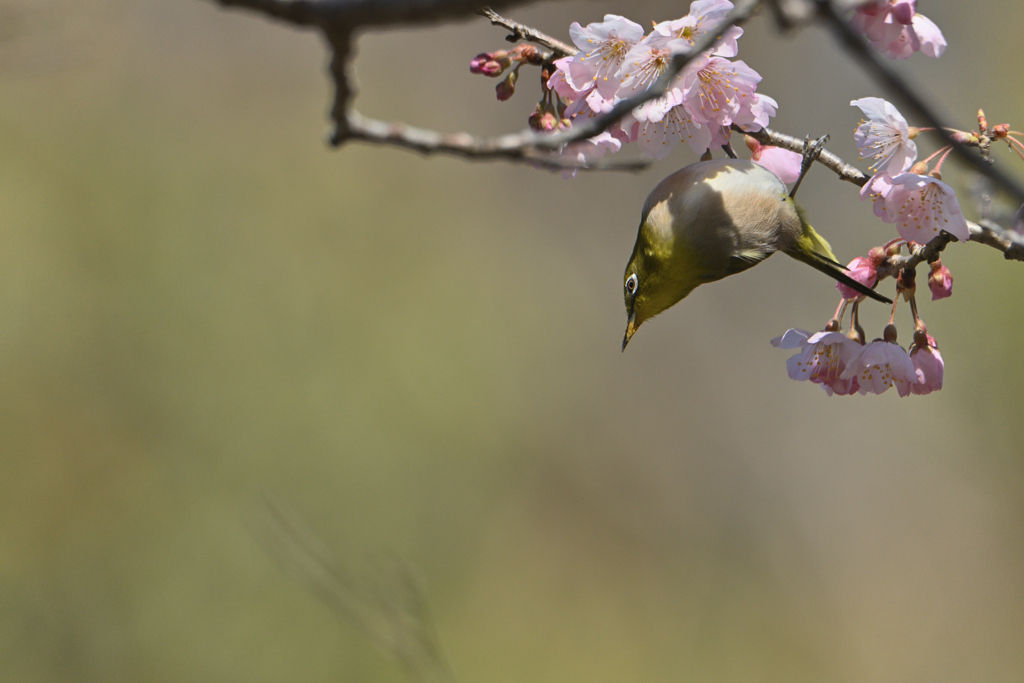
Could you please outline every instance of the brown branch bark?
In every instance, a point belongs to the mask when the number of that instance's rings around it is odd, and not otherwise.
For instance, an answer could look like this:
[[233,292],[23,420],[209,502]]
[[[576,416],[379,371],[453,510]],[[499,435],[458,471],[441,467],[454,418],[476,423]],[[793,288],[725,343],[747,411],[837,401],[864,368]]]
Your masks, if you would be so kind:
[[575,47],[551,37],[537,30],[501,16],[490,7],[484,7],[479,13],[489,19],[491,24],[507,29],[511,34],[505,38],[510,42],[516,42],[521,40],[537,44],[550,50],[553,58],[560,58],[574,55],[577,51]]

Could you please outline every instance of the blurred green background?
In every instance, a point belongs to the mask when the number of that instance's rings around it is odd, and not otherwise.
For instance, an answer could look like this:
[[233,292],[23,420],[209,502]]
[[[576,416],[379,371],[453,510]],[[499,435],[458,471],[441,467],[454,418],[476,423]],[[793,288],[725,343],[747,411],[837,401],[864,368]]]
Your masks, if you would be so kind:
[[[0,2],[0,679],[6,681],[403,681],[403,670],[285,573],[253,532],[264,495],[289,507],[356,573],[373,579],[376,556],[394,554],[414,568],[451,667],[460,681],[1021,681],[1024,675],[1024,453],[1021,441],[1024,268],[979,245],[951,246],[944,259],[956,278],[955,297],[921,309],[947,360],[946,388],[933,396],[827,398],[819,388],[787,379],[784,353],[767,342],[790,326],[820,329],[835,308],[836,292],[822,276],[783,257],[697,292],[643,329],[623,355],[621,278],[645,195],[662,176],[695,159],[683,148],[641,174],[585,174],[572,182],[524,166],[457,161],[359,145],[327,150],[325,51],[317,36],[197,0],[24,0]],[[503,33],[478,19],[440,28],[365,34],[358,43],[359,108],[368,115],[452,131],[497,133],[522,129],[538,92],[530,74],[510,103],[494,102],[493,82],[468,73],[471,56],[503,46]],[[948,119],[970,128],[978,106],[995,122],[1024,126],[1020,37],[1024,5],[1014,0],[968,4],[921,0],[919,9],[943,27],[951,47],[940,61],[918,55],[898,67],[926,86]],[[831,149],[853,161],[854,98],[881,94],[818,29],[779,38],[765,15],[748,24],[739,55],[764,76],[760,89],[781,103],[774,127],[794,135],[832,133]],[[813,221],[845,260],[895,235],[848,186],[818,170],[800,192]],[[570,23],[622,11],[644,25],[686,14],[685,3],[591,3],[530,5],[507,14],[564,38]],[[994,154],[1020,177],[1024,165],[1001,146]],[[877,337],[886,312],[873,305],[865,322]],[[965,188],[963,167],[947,166],[946,180]],[[909,313],[900,309],[901,341],[910,342]]]

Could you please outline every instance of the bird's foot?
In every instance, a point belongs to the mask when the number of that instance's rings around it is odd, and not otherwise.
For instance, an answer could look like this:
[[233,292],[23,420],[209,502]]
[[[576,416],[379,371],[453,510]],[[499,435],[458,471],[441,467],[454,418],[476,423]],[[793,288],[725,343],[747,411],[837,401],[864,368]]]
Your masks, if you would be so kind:
[[802,181],[810,169],[813,163],[817,160],[824,149],[824,145],[828,141],[830,136],[827,134],[812,141],[808,138],[805,138],[803,146],[801,167],[800,174],[789,195],[790,199],[794,197]]

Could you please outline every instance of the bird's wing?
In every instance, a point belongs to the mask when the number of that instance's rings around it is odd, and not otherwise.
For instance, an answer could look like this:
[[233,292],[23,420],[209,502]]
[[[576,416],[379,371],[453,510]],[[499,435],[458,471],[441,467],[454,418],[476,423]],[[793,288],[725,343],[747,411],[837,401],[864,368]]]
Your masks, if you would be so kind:
[[774,252],[770,251],[752,250],[739,251],[733,254],[729,258],[726,276],[736,274],[752,267],[756,265],[764,260]]

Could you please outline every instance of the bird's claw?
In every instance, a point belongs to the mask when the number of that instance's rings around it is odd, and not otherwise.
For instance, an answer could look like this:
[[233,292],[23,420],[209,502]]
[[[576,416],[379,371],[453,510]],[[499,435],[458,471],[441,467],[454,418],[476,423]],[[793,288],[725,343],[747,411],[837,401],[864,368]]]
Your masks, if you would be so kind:
[[810,169],[812,165],[820,156],[824,148],[825,143],[828,141],[830,136],[827,134],[812,141],[806,137],[803,144],[801,168],[800,174],[789,195],[790,199],[794,197],[802,181]]

